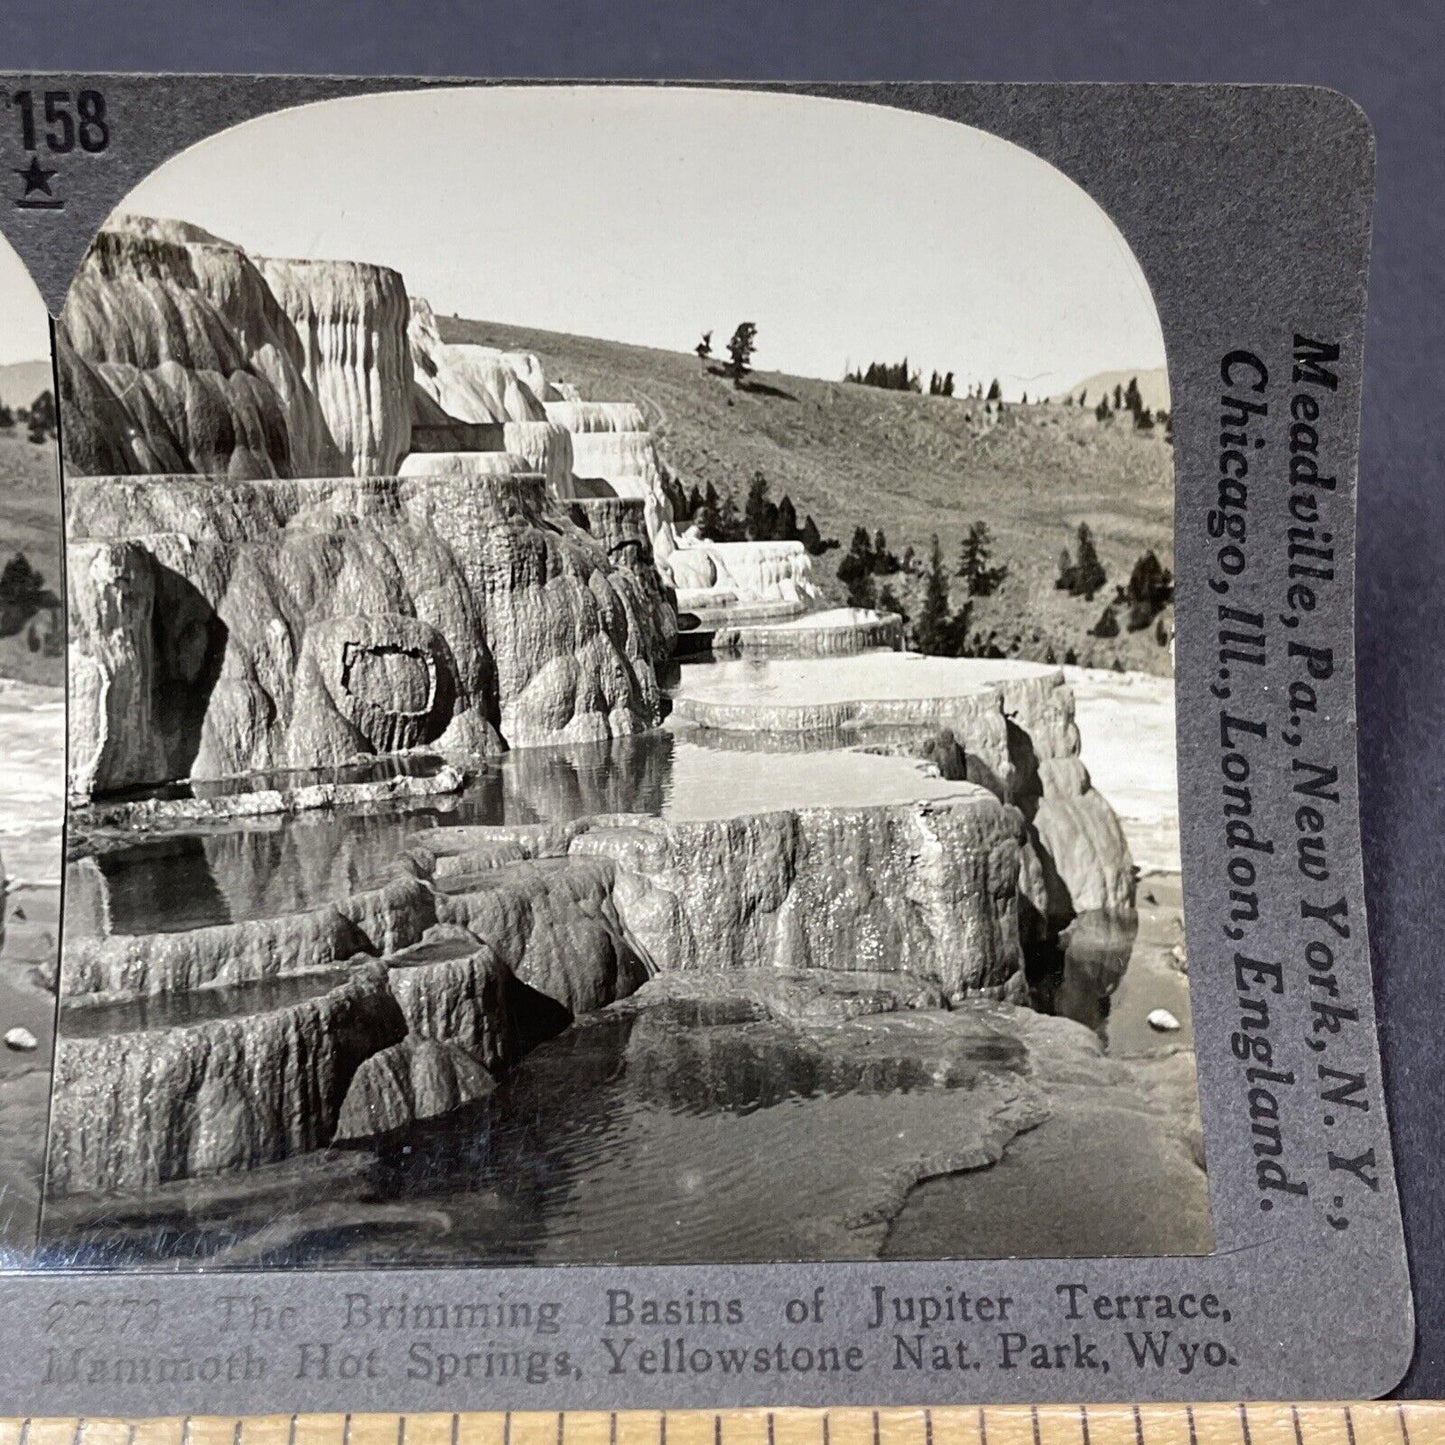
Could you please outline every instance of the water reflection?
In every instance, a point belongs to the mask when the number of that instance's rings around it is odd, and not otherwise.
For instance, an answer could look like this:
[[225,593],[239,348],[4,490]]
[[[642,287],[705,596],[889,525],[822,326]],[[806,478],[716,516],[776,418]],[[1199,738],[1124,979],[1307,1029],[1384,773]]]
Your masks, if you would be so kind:
[[1110,1019],[1114,997],[1127,973],[1139,926],[1136,914],[1121,915],[1097,912],[1076,917],[1058,939],[1039,943],[1029,948],[1026,969],[1032,1005],[1040,1011],[1067,1017],[1092,1029],[1107,1047],[1110,1043]]
[[[50,1218],[51,1247],[72,1263],[133,1264],[166,1259],[217,1267],[386,1263],[663,1262],[870,1256],[881,1236],[846,1223],[877,1209],[895,1172],[956,1142],[966,1151],[993,1128],[994,1112],[1023,1085],[1024,1047],[973,1016],[894,1014],[816,1028],[773,1020],[750,999],[673,1002],[597,1016],[535,1049],[489,1098],[391,1136],[233,1178],[166,1185],[135,1202],[59,1200]],[[777,1197],[776,1160],[791,1160],[788,1200]],[[893,1101],[903,1092],[911,1097],[902,1114]]]
[[662,730],[646,735],[566,748],[518,750],[483,768],[460,794],[415,802],[240,819],[173,832],[153,831],[142,841],[91,837],[96,852],[67,864],[66,921],[71,937],[179,931],[297,913],[375,885],[388,877],[410,833],[443,823],[480,825],[553,823],[604,812],[662,813],[670,788],[674,739]]

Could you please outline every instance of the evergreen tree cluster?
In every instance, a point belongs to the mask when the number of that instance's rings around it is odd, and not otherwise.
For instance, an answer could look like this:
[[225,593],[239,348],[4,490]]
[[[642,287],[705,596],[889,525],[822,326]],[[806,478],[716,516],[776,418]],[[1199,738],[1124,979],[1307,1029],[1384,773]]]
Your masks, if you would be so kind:
[[[844,382],[870,386],[881,389],[917,393],[923,392],[921,371],[910,369],[908,357],[897,363],[872,362],[868,366],[845,371]],[[950,397],[954,395],[954,373],[934,370],[930,375],[927,391],[928,396]]]
[[671,503],[675,522],[682,526],[695,525],[703,537],[713,542],[760,541],[801,541],[809,555],[818,556],[839,545],[836,539],[825,539],[810,514],[799,523],[795,504],[786,492],[776,504],[770,499],[767,477],[759,469],[750,480],[745,505],[741,513],[730,490],[721,494],[711,480],[704,489],[695,484],[687,492],[669,475],[664,477],[663,487]]
[[1077,557],[1072,556],[1067,546],[1061,551],[1059,566],[1059,573],[1055,583],[1057,589],[1066,591],[1072,596],[1091,600],[1107,580],[1105,570],[1100,560],[1088,525],[1081,522],[1077,534]]
[[1115,587],[1115,595],[1091,630],[1092,635],[1099,638],[1113,638],[1120,635],[1118,612],[1122,607],[1125,613],[1125,626],[1130,633],[1142,632],[1155,623],[1155,637],[1161,646],[1168,644],[1169,632],[1160,614],[1173,599],[1173,574],[1160,563],[1155,553],[1150,549],[1140,556],[1133,568],[1127,585]]
[[[1167,436],[1172,438],[1172,415],[1165,409],[1151,410],[1144,405],[1136,377],[1132,377],[1126,385],[1115,384],[1112,394],[1112,407],[1110,394],[1107,389],[1094,408],[1094,416],[1101,422],[1108,420],[1111,415],[1127,413],[1135,429],[1147,432],[1162,424]],[[1080,402],[1082,406],[1084,395],[1081,391]]]
[[60,599],[46,586],[42,575],[21,552],[12,557],[0,571],[0,636],[14,636],[34,614],[42,610],[61,608]]
[[[872,608],[882,606],[882,595],[877,588],[876,577],[896,575],[904,565],[889,548],[882,528],[871,535],[865,527],[859,526],[855,529],[848,551],[838,565],[838,579],[847,588],[848,604],[853,607]],[[891,589],[884,587],[893,602],[898,602]],[[901,607],[893,606],[885,609],[902,613]]]
[[912,629],[913,642],[918,651],[931,655],[956,657],[967,655],[969,629],[971,622],[972,603],[967,601],[957,611],[951,610],[948,577],[944,567],[939,535],[934,534],[931,540],[930,556],[925,578],[923,600],[918,618]]
[[1127,586],[1117,589],[1116,602],[1127,608],[1126,625],[1129,632],[1145,630],[1173,599],[1173,573],[1160,563],[1155,553],[1150,548],[1136,561]]
[[752,369],[752,359],[757,346],[757,325],[750,321],[744,321],[737,326],[726,345],[727,359],[720,367],[708,365],[713,357],[713,329],[705,330],[693,350],[705,367],[715,374],[727,374],[733,381],[735,386],[740,386],[747,375]]
[[38,445],[55,438],[57,428],[55,400],[52,392],[48,389],[41,392],[28,407],[12,408],[0,402],[0,430],[8,431],[14,429],[19,423],[25,425],[28,440]]
[[845,372],[844,382],[870,386],[881,389],[919,393],[921,389],[921,372],[910,370],[906,356],[901,362],[892,364],[888,363],[871,362],[866,369],[856,369]]

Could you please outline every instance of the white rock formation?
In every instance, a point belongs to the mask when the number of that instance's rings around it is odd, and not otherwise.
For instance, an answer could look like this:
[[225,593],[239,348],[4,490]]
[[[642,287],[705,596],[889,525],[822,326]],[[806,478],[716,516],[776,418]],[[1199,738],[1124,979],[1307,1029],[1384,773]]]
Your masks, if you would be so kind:
[[537,357],[468,343],[445,343],[440,339],[431,307],[423,298],[412,298],[410,319],[407,332],[417,386],[450,417],[468,423],[542,422],[548,419],[542,402],[549,388]]
[[99,233],[71,286],[58,330],[61,412],[68,474],[189,473],[236,479],[387,473],[410,447],[410,367],[405,341],[406,299],[401,277],[386,268],[349,262],[256,262],[238,248],[184,224],[120,217]]
[[737,604],[769,603],[783,611],[800,609],[817,592],[811,581],[811,559],[801,542],[782,541],[718,543],[681,538],[673,549],[659,556],[659,564],[677,591],[680,609],[713,613]]
[[355,476],[390,475],[410,447],[411,358],[405,334],[410,309],[402,277],[396,271],[356,262],[265,259],[256,261],[262,275],[294,326],[303,346],[305,382],[318,400],[330,433]]
[[76,480],[70,485],[71,790],[79,795],[179,778],[213,778],[273,769],[329,767],[359,757],[421,749],[463,759],[515,746],[626,735],[656,725],[661,711],[655,667],[670,654],[676,621],[655,580],[609,557],[551,503],[540,477],[476,474],[477,468],[525,466],[504,454],[422,454],[408,464],[442,469],[391,479],[252,482],[221,486],[195,478]]
[[573,435],[599,433],[636,433],[649,431],[642,407],[630,402],[560,400],[544,403],[548,420],[563,426]]
[[688,670],[673,701],[675,715],[710,729],[787,737],[813,733],[949,731],[966,752],[969,777],[1021,811],[1031,835],[1023,857],[1023,892],[1038,920],[1026,920],[1025,935],[1060,927],[1076,915],[1095,911],[1128,912],[1134,903],[1134,865],[1117,815],[1092,784],[1082,758],[1073,694],[1060,670],[1042,665],[981,659],[946,659],[880,651],[856,655],[723,663],[703,670]]
[[524,458],[531,469],[545,475],[553,495],[564,500],[590,501],[616,498],[642,501],[652,553],[663,579],[678,591],[680,607],[703,610],[762,607],[772,614],[798,610],[817,593],[811,581],[811,559],[800,543],[710,543],[678,534],[664,485],[664,468],[644,410],[634,402],[577,399],[572,387],[566,400],[547,379],[535,355],[441,341],[431,307],[414,297],[409,334],[419,398],[414,409],[416,442],[439,451],[505,451]]

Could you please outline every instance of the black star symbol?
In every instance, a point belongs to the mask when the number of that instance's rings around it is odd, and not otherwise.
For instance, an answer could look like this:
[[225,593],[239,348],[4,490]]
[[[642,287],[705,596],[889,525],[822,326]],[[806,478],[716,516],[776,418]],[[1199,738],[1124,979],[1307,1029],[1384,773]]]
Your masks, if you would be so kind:
[[27,168],[14,168],[16,174],[20,175],[25,182],[25,198],[38,191],[48,196],[53,196],[50,184],[51,178],[58,174],[56,170],[43,167],[38,158],[33,155]]

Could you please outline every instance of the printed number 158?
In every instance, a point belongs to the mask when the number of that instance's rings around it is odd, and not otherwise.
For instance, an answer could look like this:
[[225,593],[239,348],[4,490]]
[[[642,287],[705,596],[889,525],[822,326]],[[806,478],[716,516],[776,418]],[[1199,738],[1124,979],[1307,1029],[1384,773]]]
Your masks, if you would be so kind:
[[42,96],[26,89],[9,96],[9,104],[20,111],[22,148],[30,153],[39,149],[39,126],[45,124],[44,141],[50,151],[59,154],[69,153],[77,146],[86,153],[94,154],[106,150],[110,139],[104,95],[99,91],[86,89],[74,94],[69,90],[46,90]]

